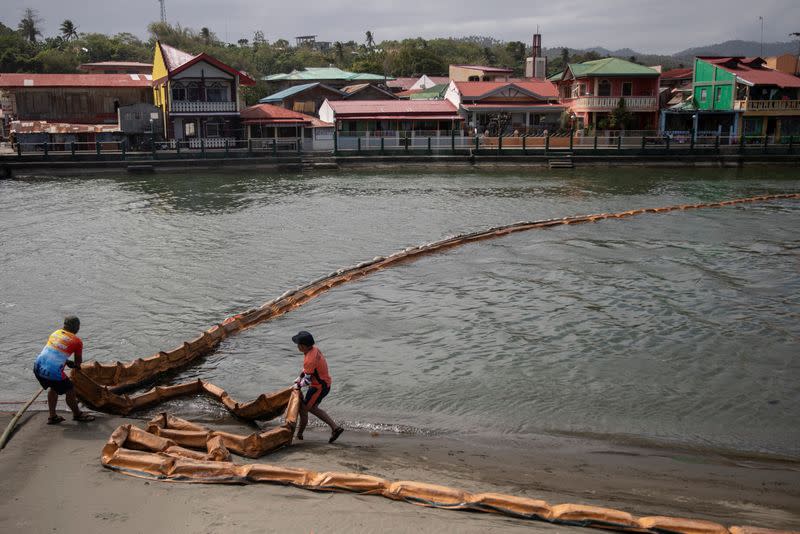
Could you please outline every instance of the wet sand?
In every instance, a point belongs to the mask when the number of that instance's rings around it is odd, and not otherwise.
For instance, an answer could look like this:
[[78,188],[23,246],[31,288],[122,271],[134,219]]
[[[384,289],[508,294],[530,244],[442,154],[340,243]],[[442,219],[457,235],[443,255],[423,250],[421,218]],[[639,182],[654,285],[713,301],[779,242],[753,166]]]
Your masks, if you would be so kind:
[[[554,504],[568,502],[591,504],[621,509],[637,515],[670,515],[712,520],[727,525],[749,525],[780,529],[800,529],[800,463],[782,460],[736,458],[715,453],[614,444],[577,437],[542,436],[524,445],[499,439],[488,441],[442,436],[413,436],[347,431],[334,446],[327,443],[327,432],[315,427],[307,429],[305,441],[262,458],[260,462],[322,470],[362,472],[394,480],[407,479],[448,485],[471,491],[493,491],[544,499]],[[494,532],[584,532],[588,530],[483,514],[430,509],[371,496],[323,493],[272,485],[205,485],[161,482],[130,477],[101,467],[100,450],[114,428],[129,421],[144,427],[145,420],[99,415],[94,423],[80,424],[69,419],[57,427],[45,425],[46,413],[28,413],[5,450],[0,453],[0,474],[4,481],[0,494],[0,532],[193,532],[336,531],[363,532],[383,531]],[[210,427],[249,433],[253,427],[226,422],[199,421]],[[0,414],[0,423],[5,427],[11,414]]]

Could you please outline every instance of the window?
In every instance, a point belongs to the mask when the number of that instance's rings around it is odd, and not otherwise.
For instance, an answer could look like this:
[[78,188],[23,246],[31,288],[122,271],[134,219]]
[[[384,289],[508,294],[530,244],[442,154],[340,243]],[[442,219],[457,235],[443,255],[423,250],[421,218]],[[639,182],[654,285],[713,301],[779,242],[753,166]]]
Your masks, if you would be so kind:
[[172,85],[172,101],[182,101],[186,100],[186,89],[183,85],[179,84]]
[[197,83],[193,82],[189,84],[186,93],[186,99],[190,101],[201,101],[201,89]]
[[611,96],[611,83],[607,80],[603,80],[599,82],[598,89],[598,96],[605,97]]
[[207,100],[211,102],[220,102],[227,101],[227,87],[224,86],[218,83],[214,83],[206,88]]
[[209,119],[206,125],[206,133],[207,137],[221,137],[222,135],[224,123],[223,124],[223,119],[217,118]]
[[193,122],[186,122],[184,125],[184,129],[185,137],[195,137],[196,133],[195,127],[195,123]]
[[717,87],[716,89],[715,100],[718,104],[719,103],[722,101],[722,87]]
[[622,87],[622,96],[632,96],[632,82],[623,82]]
[[701,88],[700,95],[700,100],[701,102],[705,102],[707,98],[707,88]]
[[469,76],[467,80],[471,82],[480,81],[480,77],[478,76]]

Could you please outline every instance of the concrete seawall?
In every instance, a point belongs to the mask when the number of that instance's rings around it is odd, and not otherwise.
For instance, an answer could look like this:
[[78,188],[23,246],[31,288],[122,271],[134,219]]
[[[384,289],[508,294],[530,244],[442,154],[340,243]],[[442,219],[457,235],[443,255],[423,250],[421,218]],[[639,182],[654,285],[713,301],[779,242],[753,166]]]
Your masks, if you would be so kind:
[[354,168],[370,168],[403,169],[462,167],[467,168],[554,168],[553,160],[568,161],[568,168],[599,167],[732,167],[755,166],[794,166],[800,168],[800,154],[773,154],[767,153],[721,154],[713,151],[688,153],[667,153],[645,154],[623,151],[623,153],[603,154],[560,153],[519,155],[464,154],[400,155],[369,154],[338,156],[318,154],[238,158],[186,158],[123,160],[84,160],[4,157],[0,159],[0,179],[27,176],[45,175],[62,176],[132,173],[176,173],[209,170],[220,172],[237,172],[254,170],[292,172]]

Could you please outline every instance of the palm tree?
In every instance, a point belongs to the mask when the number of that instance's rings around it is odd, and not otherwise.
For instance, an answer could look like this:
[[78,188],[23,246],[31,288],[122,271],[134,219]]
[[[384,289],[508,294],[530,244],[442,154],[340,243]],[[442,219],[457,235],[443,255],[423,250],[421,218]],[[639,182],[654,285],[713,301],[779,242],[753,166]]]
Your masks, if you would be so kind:
[[200,31],[200,36],[206,45],[210,45],[211,33],[208,27],[202,27]]
[[339,62],[343,62],[344,58],[344,48],[343,44],[339,41],[336,41],[334,44],[335,55],[337,59]]
[[62,22],[60,26],[61,35],[65,41],[69,41],[74,38],[78,38],[77,28],[71,20],[67,19]]
[[367,47],[371,49],[374,45],[374,39],[373,35],[371,31],[366,31],[366,43]]
[[23,18],[18,25],[18,29],[22,34],[25,39],[32,43],[36,43],[36,38],[42,34],[39,26],[43,21],[36,10],[26,7]]

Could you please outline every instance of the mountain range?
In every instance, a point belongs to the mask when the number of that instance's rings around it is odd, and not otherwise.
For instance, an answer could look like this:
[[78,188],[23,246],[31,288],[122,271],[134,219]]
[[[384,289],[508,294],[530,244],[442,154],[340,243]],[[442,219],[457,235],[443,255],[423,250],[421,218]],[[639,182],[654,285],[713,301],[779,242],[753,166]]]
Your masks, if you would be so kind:
[[[629,48],[611,50],[601,47],[593,47],[585,49],[578,49],[568,48],[571,57],[582,55],[593,51],[602,57],[609,56],[618,57],[627,59],[633,57],[640,63],[648,65],[662,65],[667,68],[675,68],[683,65],[690,68],[695,56],[773,56],[788,53],[799,54],[800,43],[796,41],[763,43],[763,54],[761,43],[753,41],[731,40],[720,43],[690,48],[668,55],[650,54],[638,52]],[[544,48],[545,55],[550,58],[559,57],[562,53],[563,47]]]

